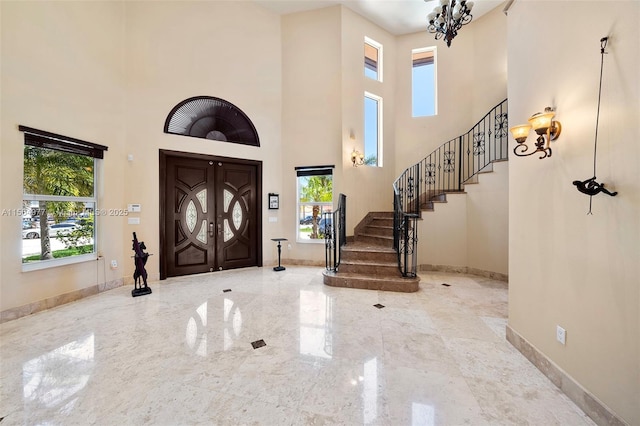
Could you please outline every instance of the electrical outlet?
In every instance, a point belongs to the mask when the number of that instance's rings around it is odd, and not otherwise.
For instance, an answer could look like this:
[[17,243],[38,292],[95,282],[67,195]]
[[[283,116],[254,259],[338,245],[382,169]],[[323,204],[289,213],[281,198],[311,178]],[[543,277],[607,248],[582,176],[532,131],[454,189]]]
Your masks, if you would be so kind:
[[292,248],[291,244],[288,244],[288,250],[291,250]]
[[118,265],[116,260],[112,260],[111,263],[111,267],[112,269],[116,269],[118,266]]
[[557,341],[564,345],[565,345],[566,341],[566,331],[565,329],[558,325],[557,324],[556,333],[556,337]]

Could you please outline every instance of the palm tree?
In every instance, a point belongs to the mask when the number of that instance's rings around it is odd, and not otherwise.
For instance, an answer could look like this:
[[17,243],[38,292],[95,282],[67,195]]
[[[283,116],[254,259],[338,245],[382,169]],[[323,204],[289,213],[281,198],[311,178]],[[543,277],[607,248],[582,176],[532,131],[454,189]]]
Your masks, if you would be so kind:
[[366,165],[373,166],[377,166],[377,155],[373,154],[364,159],[363,164]]
[[[306,185],[303,186],[301,190],[301,202],[332,202],[332,176],[328,175],[320,175],[318,176],[312,176],[307,179]],[[320,212],[320,205],[313,205],[312,210],[312,233],[310,238],[315,239],[319,238],[318,231],[318,216]]]
[[[94,165],[93,158],[81,155],[77,155],[64,152],[26,145],[24,149],[24,169],[23,190],[24,194],[87,197],[93,196]],[[47,220],[50,212],[58,220],[72,210],[80,210],[84,207],[83,203],[45,201],[39,200],[39,209],[41,245],[41,260],[52,259],[49,231]]]

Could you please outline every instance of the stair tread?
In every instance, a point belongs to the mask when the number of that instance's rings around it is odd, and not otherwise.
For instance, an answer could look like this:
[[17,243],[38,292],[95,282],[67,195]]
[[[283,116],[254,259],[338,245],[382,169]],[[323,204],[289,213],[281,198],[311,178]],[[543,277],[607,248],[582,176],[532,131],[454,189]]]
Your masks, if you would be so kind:
[[368,266],[382,266],[386,267],[391,266],[397,266],[397,262],[388,262],[378,261],[366,260],[348,259],[346,260],[342,260],[339,262],[343,265],[349,264],[347,265]]
[[361,251],[359,252],[366,251],[386,253],[396,253],[396,250],[391,247],[381,246],[378,245],[364,244],[356,242],[352,243],[343,246],[341,250],[348,251]]
[[377,274],[363,274],[357,273],[339,272],[337,273],[329,271],[323,271],[327,275],[348,279],[362,280],[373,281],[380,281],[384,282],[394,280],[392,281],[400,280],[405,281],[416,280],[420,281],[418,277],[410,278],[406,278],[401,275],[399,271],[397,271],[397,275],[391,276],[384,276]]
[[393,236],[388,236],[371,234],[367,233],[362,233],[357,236],[364,237],[372,237],[376,238],[389,239],[393,240]]

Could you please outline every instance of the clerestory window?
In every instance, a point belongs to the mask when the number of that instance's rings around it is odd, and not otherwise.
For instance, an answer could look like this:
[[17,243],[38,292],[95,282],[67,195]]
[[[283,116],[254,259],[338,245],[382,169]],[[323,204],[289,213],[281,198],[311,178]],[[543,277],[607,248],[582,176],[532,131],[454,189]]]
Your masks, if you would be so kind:
[[419,117],[432,116],[437,114],[436,101],[436,68],[435,64],[436,56],[436,47],[431,47],[412,50],[412,117]]
[[369,78],[382,82],[382,64],[383,54],[382,46],[383,45],[365,36],[364,49],[364,75]]
[[365,92],[364,97],[364,164],[371,166],[375,166],[382,167],[382,120],[383,116],[382,98],[371,93]]

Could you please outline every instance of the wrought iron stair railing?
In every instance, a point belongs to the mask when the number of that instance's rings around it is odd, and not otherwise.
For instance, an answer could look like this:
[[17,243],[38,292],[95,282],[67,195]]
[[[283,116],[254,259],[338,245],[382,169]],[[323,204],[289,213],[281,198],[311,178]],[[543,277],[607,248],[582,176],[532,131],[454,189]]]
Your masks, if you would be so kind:
[[336,210],[332,212],[323,213],[323,218],[325,225],[325,266],[328,271],[336,272],[340,264],[340,248],[346,244],[346,195],[340,193],[338,202],[338,206]]
[[446,142],[422,160],[404,171],[393,184],[394,196],[394,247],[398,256],[398,267],[404,277],[415,277],[417,270],[417,221],[421,215],[422,206],[449,192],[462,192],[464,185],[493,162],[508,159],[508,129],[507,98],[491,110],[475,125],[467,132],[451,140]]

